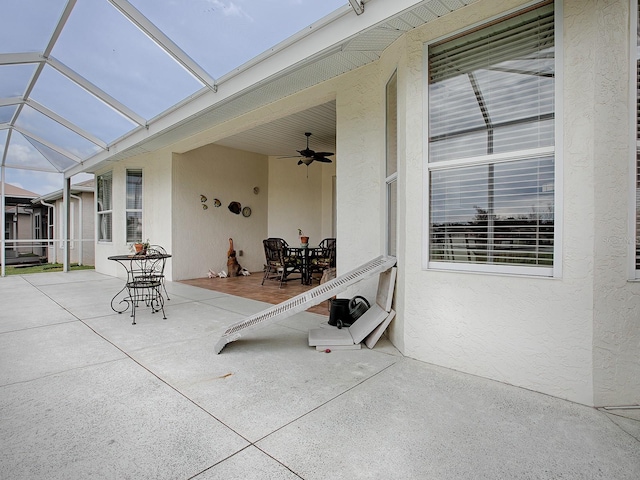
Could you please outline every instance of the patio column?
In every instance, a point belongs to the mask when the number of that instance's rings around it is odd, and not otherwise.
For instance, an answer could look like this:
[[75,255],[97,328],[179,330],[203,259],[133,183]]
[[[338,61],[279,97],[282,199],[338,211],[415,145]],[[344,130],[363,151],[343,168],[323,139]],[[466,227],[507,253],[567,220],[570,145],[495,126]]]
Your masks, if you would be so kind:
[[0,243],[1,252],[0,255],[1,268],[0,275],[1,277],[5,277],[6,256],[5,219],[5,167],[2,163],[0,174],[0,205],[1,209],[0,216],[0,223],[2,227],[2,233]]
[[71,177],[67,178],[64,178],[63,187],[63,222],[62,229],[63,237],[62,239],[64,248],[63,253],[63,271],[67,273],[70,269],[70,234],[69,227],[70,205],[70,191]]

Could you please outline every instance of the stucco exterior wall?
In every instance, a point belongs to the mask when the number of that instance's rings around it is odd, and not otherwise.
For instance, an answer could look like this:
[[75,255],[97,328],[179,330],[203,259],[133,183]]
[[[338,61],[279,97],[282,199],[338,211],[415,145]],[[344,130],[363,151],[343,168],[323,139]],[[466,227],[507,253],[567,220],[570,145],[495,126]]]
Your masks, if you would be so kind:
[[[173,280],[206,277],[209,268],[215,271],[227,270],[227,252],[229,248],[229,238],[233,239],[239,265],[253,272],[263,271],[264,255],[262,241],[267,235],[267,223],[269,186],[268,181],[268,160],[265,156],[215,145],[208,145],[183,154],[174,154],[172,174],[174,179],[173,198],[174,213],[173,224]],[[228,210],[228,206],[233,200],[251,208],[252,212],[250,216],[237,215]],[[207,196],[207,209],[203,210],[200,195]],[[223,204],[218,208],[213,205],[216,198]],[[254,187],[258,187],[260,193],[254,194]],[[244,254],[239,257],[240,249]]]
[[[405,354],[432,363],[588,404],[593,402],[592,359],[593,273],[586,261],[593,253],[593,229],[585,220],[585,201],[568,201],[565,207],[565,231],[571,240],[564,239],[566,268],[562,277],[554,279],[422,270],[422,252],[424,241],[422,226],[427,220],[425,209],[408,209],[406,213],[404,319]],[[416,118],[422,114],[423,70],[423,46],[425,42],[456,33],[461,29],[487,20],[523,3],[514,1],[496,2],[483,1],[462,9],[412,33],[407,39],[407,90],[414,98],[405,100],[407,118]],[[423,155],[413,155],[406,158],[405,177],[408,191],[416,192],[423,188]],[[565,189],[574,190],[574,198],[587,194],[584,178],[567,175]],[[419,130],[407,122],[407,144],[417,142],[411,152],[424,143],[423,127]]]
[[[71,233],[70,254],[70,263],[78,263],[82,256],[82,265],[94,265],[95,259],[95,228],[94,197],[93,193],[84,192],[77,195],[80,199],[70,198],[70,210],[73,218],[70,222]],[[56,209],[56,216],[54,229],[56,238],[63,238],[62,218],[61,213],[63,212],[64,206],[62,199],[55,201]],[[64,255],[63,247],[61,242],[55,243],[55,261],[61,263]],[[82,247],[82,255],[79,254]]]
[[[636,129],[632,119],[635,115],[635,86],[630,93],[627,71],[635,72],[635,62],[629,63],[630,53],[628,25],[630,2],[620,0],[603,4],[597,1],[589,2],[593,8],[585,10],[580,2],[568,3],[565,13],[571,24],[580,25],[581,29],[570,29],[579,53],[570,57],[576,76],[585,81],[583,92],[592,95],[593,101],[585,106],[583,100],[576,95],[575,104],[580,104],[590,138],[586,139],[587,158],[592,158],[594,210],[593,215],[595,228],[594,243],[594,339],[593,348],[595,399],[595,405],[619,405],[640,404],[640,283],[628,281],[630,260],[628,244],[634,245],[633,224],[628,221],[628,213],[633,210],[635,180],[635,147],[628,134]],[[588,65],[593,73],[586,76]]]
[[[556,42],[564,58],[564,71],[556,77],[562,86],[561,116],[564,138],[559,139],[557,157],[565,169],[561,185],[564,205],[557,205],[557,225],[562,228],[561,276],[553,279],[431,271],[422,269],[423,225],[427,220],[424,210],[407,205],[401,217],[400,263],[403,273],[397,294],[401,321],[391,331],[391,339],[404,338],[404,354],[418,359],[591,405],[634,404],[640,399],[639,368],[638,284],[627,282],[629,262],[626,239],[633,237],[629,229],[629,175],[633,176],[629,160],[629,93],[626,73],[629,69],[628,2],[567,1],[556,14],[564,29],[563,39]],[[423,107],[423,44],[491,18],[525,2],[484,2],[474,4],[406,35],[406,57],[399,56],[399,90],[407,96],[399,100],[399,117],[406,120],[406,148],[400,158],[400,197],[416,202],[422,202],[423,180]]]
[[330,178],[335,171],[335,163],[325,164],[314,162],[309,167],[297,165],[298,159],[285,159],[270,157],[269,161],[268,186],[268,236],[283,238],[292,246],[299,245],[298,229],[302,230],[305,235],[309,237],[310,245],[315,246],[324,238],[331,236],[330,222],[332,214],[330,204],[332,191]]
[[[115,163],[112,168],[98,171],[96,175],[112,170],[113,176],[113,211],[112,242],[97,242],[95,250],[95,266],[97,271],[114,276],[124,277],[125,273],[121,266],[115,262],[107,260],[107,256],[130,253],[129,247],[126,241],[126,219],[124,215],[126,207],[126,169],[142,169],[143,175],[143,240],[149,239],[150,243],[160,245],[166,248],[168,252],[172,254],[172,202],[171,187],[172,183],[171,170],[171,150],[164,150],[138,156]],[[168,279],[172,279],[172,258],[166,263],[165,274]]]

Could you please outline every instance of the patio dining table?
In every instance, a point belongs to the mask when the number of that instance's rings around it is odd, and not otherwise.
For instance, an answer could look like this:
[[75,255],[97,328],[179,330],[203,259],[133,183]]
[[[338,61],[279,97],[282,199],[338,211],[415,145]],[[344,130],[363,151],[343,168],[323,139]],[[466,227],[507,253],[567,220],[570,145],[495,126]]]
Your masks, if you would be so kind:
[[300,246],[302,247],[288,247],[288,251],[290,255],[299,257],[301,264],[301,280],[303,285],[310,285],[312,282],[312,278],[311,263],[314,256],[322,252],[322,248],[318,247]]

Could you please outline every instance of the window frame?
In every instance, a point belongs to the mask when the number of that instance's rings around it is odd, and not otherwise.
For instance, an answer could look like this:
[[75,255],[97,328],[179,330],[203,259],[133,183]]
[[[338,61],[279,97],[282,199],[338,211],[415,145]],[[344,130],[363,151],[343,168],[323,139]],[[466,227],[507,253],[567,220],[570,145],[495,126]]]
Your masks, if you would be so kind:
[[640,40],[638,36],[640,32],[640,16],[638,0],[630,0],[629,28],[630,36],[629,61],[629,103],[630,107],[629,132],[629,169],[632,173],[629,177],[629,217],[628,221],[630,234],[628,243],[629,273],[629,280],[640,280],[640,268],[638,268],[640,257],[638,249],[640,245],[639,225],[640,195],[639,177],[640,173],[640,126],[638,120],[640,116],[640,95],[637,90],[640,83],[640,74],[638,66],[640,59]]
[[[495,274],[512,274],[520,276],[545,277],[557,278],[562,276],[562,227],[563,209],[562,200],[563,196],[562,155],[563,150],[562,121],[563,116],[562,87],[563,56],[562,51],[562,21],[563,15],[562,2],[558,0],[547,2],[538,0],[505,12],[446,35],[425,43],[423,47],[423,71],[427,72],[423,79],[423,116],[425,134],[423,138],[423,192],[423,239],[422,266],[423,270],[435,270]],[[534,148],[505,153],[492,154],[448,160],[429,161],[430,136],[429,131],[429,50],[432,45],[442,43],[506,20],[530,10],[540,7],[547,3],[554,4],[554,79],[554,146],[548,147]],[[431,172],[439,170],[472,166],[487,165],[535,158],[552,153],[554,160],[554,230],[553,265],[548,267],[481,263],[471,263],[436,261],[430,260],[431,225],[430,210],[431,193],[430,186]],[[517,154],[524,151],[522,156]]]
[[[385,228],[385,254],[397,257],[398,237],[398,197],[397,193],[398,185],[398,91],[398,72],[396,68],[389,77],[385,85]],[[395,83],[394,93],[395,95],[393,107],[394,109],[395,124],[393,129],[390,128],[390,120],[389,115],[391,106],[389,102],[390,87],[394,81]],[[390,152],[390,140],[392,139],[395,146],[395,155],[393,167],[393,171],[389,170],[390,165],[389,161],[391,157]],[[395,212],[392,212],[391,207],[395,207]],[[390,236],[394,235],[393,244]],[[394,186],[395,188],[395,198],[393,198]]]
[[[96,205],[95,209],[96,213],[96,237],[97,243],[102,243],[106,244],[113,243],[113,171],[109,171],[96,176],[96,190],[95,201]],[[101,210],[100,208],[101,196],[100,198],[101,191],[100,186],[102,177],[110,177],[110,190],[109,194],[110,198],[110,209]],[[100,236],[102,220],[103,217],[108,217],[112,220],[109,222],[110,228],[107,239],[102,239]]]
[[[125,174],[125,240],[127,244],[132,243],[140,243],[144,242],[144,212],[143,214],[144,206],[144,174],[142,168],[127,168]],[[129,177],[131,172],[139,172],[140,176],[140,188],[141,192],[140,197],[140,208],[130,208],[128,202],[128,193]],[[129,213],[140,213],[140,223],[141,227],[140,238],[129,238],[129,231],[127,223]]]

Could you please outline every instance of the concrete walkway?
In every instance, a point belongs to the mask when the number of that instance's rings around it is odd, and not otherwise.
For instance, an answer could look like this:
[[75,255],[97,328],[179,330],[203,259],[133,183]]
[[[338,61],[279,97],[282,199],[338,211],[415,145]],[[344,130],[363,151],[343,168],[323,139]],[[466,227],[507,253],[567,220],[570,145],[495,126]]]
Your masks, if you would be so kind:
[[372,350],[321,352],[307,346],[307,330],[326,325],[326,318],[306,312],[227,345],[220,355],[214,355],[213,346],[228,325],[264,308],[266,304],[182,284],[168,284],[167,320],[141,307],[134,327],[127,314],[117,315],[110,308],[110,299],[122,286],[123,280],[88,271],[0,277],[0,479],[246,479],[631,479],[640,479],[640,411],[609,413],[404,358],[384,339]]

